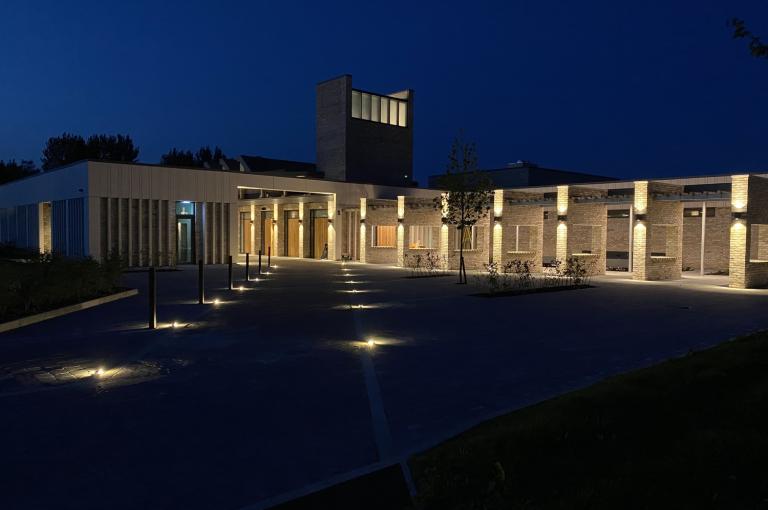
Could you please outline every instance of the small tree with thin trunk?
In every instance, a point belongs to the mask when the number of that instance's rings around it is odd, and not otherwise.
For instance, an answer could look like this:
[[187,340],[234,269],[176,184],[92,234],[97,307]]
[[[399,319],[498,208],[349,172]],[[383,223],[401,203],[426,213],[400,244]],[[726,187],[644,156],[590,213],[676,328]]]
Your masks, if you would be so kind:
[[476,145],[471,142],[465,142],[458,136],[452,143],[445,175],[440,178],[440,186],[447,192],[434,199],[434,207],[442,212],[444,223],[455,226],[458,230],[459,242],[459,283],[467,283],[466,270],[464,258],[464,250],[472,245],[472,228],[480,220],[488,215],[492,203],[493,195],[492,184],[487,175],[477,170]]

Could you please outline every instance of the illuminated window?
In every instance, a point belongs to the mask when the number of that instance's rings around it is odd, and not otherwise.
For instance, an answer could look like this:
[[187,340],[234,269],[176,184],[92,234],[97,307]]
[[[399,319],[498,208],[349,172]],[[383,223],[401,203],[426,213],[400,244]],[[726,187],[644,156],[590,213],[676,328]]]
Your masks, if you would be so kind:
[[371,120],[376,122],[380,122],[380,112],[381,98],[378,96],[372,96]]
[[176,201],[176,215],[194,215],[194,204],[190,201]]
[[[702,217],[702,212],[701,208],[684,208],[684,217]],[[706,217],[715,217],[715,207],[706,207]]]
[[396,247],[396,227],[393,225],[373,225],[371,231],[371,247],[385,247],[392,248]]
[[352,118],[361,118],[361,112],[362,108],[361,103],[361,92],[352,90]]
[[476,249],[477,241],[477,229],[475,225],[471,227],[465,227],[463,231],[463,238],[460,231],[457,229],[455,238],[454,249],[459,250],[463,246],[463,250],[472,250]]
[[439,236],[438,227],[426,226],[409,226],[408,241],[408,249],[435,249],[437,246],[437,241]]
[[357,90],[352,90],[352,97],[351,116],[357,119],[373,121],[400,127],[407,127],[407,121],[408,105],[407,101],[395,98],[368,93]]

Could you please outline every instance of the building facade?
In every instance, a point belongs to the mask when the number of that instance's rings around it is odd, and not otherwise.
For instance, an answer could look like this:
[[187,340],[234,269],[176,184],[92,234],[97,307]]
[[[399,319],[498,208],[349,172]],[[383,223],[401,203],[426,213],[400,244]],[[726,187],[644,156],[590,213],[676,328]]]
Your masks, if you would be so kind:
[[[442,210],[434,205],[443,190],[411,187],[413,106],[412,91],[381,96],[352,88],[351,77],[346,76],[317,85],[318,171],[311,164],[261,158],[242,159],[215,169],[168,167],[149,164],[84,161],[0,186],[0,242],[73,257],[119,257],[132,267],[225,263],[230,256],[242,260],[247,254],[337,260],[404,266],[418,254],[434,256],[443,267],[457,269],[461,247],[469,269],[481,269],[490,262],[530,261],[539,272],[557,261],[580,260],[596,274],[621,270],[637,280],[672,280],[687,274],[728,274],[732,288],[768,286],[768,174],[761,173],[628,181],[573,182],[573,174],[553,182],[558,173],[547,172],[545,185],[501,185],[494,191],[491,212],[463,236],[444,221]],[[527,183],[536,182],[535,168],[527,168]]]

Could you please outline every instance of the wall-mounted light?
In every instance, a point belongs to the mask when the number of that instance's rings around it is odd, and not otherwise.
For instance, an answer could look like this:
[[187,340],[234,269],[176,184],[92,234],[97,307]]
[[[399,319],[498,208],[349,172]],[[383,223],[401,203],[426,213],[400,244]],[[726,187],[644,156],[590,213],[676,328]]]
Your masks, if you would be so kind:
[[442,217],[441,220],[443,224],[448,224],[449,222],[448,218],[446,217]]
[[332,224],[333,223],[333,219],[332,218],[328,218],[328,220],[327,220],[329,224]]
[[502,217],[501,215],[497,215],[495,216],[494,217],[494,222],[500,223],[502,221]]
[[640,221],[646,221],[647,217],[647,214],[643,213],[644,214],[635,214],[635,221],[639,222]]
[[731,215],[732,220],[745,220],[747,216],[746,212],[732,212]]
[[397,219],[398,223],[402,224],[404,220],[404,218],[399,218]]
[[360,224],[365,224],[365,221],[367,221],[363,218],[360,219]]
[[277,219],[274,219],[273,217],[272,222],[273,224],[277,224]]
[[567,221],[567,214],[558,214],[557,216],[557,220],[561,222],[563,222]]

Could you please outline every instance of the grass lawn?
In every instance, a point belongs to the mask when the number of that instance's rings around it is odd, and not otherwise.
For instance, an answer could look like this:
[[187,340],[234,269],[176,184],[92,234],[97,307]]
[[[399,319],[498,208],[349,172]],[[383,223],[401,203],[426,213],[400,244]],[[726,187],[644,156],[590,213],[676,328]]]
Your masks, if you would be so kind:
[[768,508],[768,333],[761,332],[658,365],[609,379],[595,385],[489,421],[413,458],[411,463],[419,494],[418,499],[423,509],[551,509]]

